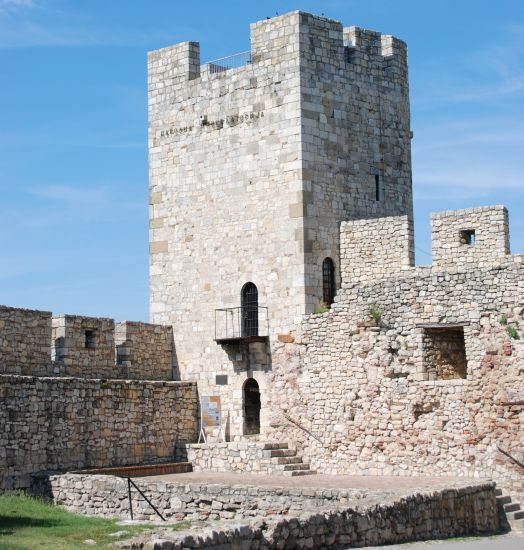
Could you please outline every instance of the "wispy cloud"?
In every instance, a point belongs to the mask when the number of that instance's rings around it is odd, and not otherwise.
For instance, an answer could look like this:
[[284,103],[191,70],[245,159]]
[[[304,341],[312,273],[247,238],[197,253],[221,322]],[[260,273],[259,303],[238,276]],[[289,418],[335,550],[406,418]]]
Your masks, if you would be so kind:
[[493,101],[499,101],[524,93],[524,26],[518,25],[512,25],[505,28],[501,34],[502,38],[484,41],[485,46],[457,57],[453,66],[446,64],[442,67],[431,67],[431,74],[425,76],[424,82],[416,99],[416,104],[426,106],[437,103],[483,103]]
[[34,7],[38,4],[33,0],[0,0],[0,16],[6,16],[18,12],[19,10]]
[[59,10],[43,0],[0,0],[0,48],[22,48],[40,46],[81,46],[85,47],[96,46],[114,46],[143,45],[150,44],[153,39],[156,43],[161,41],[175,42],[184,38],[162,29],[146,29],[134,27],[124,28],[97,21],[82,11],[80,3],[75,11],[67,11]]

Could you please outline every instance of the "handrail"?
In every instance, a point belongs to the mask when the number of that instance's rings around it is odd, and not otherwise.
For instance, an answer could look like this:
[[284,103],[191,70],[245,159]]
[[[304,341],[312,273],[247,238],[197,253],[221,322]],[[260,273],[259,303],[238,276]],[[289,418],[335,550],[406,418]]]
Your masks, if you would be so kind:
[[501,453],[507,457],[513,462],[521,468],[524,469],[524,463],[520,462],[519,460],[515,458],[507,451],[498,446],[497,447],[497,448]]
[[133,515],[133,511],[131,495],[131,485],[135,486],[134,487],[146,501],[160,518],[164,521],[167,521],[158,510],[147,497],[133,481],[130,477],[127,477],[128,485],[128,497],[130,510],[131,520],[134,519]]
[[217,59],[212,60],[204,64],[209,67],[210,74],[220,73],[234,68],[238,68],[252,63],[251,51],[250,50],[238,53]]

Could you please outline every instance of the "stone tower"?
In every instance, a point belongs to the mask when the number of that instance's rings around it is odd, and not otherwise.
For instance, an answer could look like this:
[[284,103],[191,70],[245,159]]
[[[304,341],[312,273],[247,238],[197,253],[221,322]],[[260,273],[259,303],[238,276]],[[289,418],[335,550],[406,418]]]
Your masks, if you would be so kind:
[[[251,52],[201,66],[198,42],[184,42],[148,54],[150,199],[150,309],[152,322],[173,325],[179,376],[198,381],[200,394],[221,396],[223,421],[232,437],[246,432],[244,384],[248,378],[254,378],[260,387],[262,432],[266,418],[264,407],[273,346],[293,329],[305,313],[312,313],[325,295],[324,259],[331,258],[334,269],[332,284],[339,284],[339,225],[342,220],[412,214],[410,126],[406,44],[393,37],[355,27],[345,28],[338,22],[299,11],[251,24]],[[258,305],[268,307],[255,312],[255,329],[244,326],[247,311],[230,309],[241,305],[241,289],[254,289],[258,292]]]

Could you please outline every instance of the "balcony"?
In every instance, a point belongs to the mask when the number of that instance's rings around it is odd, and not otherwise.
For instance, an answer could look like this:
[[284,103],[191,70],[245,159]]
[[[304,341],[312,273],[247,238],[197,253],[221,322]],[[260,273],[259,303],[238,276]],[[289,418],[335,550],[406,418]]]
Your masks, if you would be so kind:
[[267,342],[269,329],[268,312],[268,308],[262,306],[248,305],[231,308],[223,308],[215,310],[215,341],[221,345],[230,345],[246,343],[263,342]]

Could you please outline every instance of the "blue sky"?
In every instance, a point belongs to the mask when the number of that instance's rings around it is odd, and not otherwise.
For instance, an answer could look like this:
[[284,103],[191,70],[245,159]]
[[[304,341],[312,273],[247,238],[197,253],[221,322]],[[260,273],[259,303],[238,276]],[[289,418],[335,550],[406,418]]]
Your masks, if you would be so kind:
[[0,303],[47,310],[141,320],[148,320],[148,292],[146,51],[189,39],[201,42],[202,62],[249,49],[249,23],[280,13],[300,9],[398,36],[409,45],[413,139],[413,172],[418,264],[430,263],[429,212],[491,204],[506,204],[510,209],[513,252],[524,253],[524,2],[520,0],[398,0],[269,2],[133,0],[0,0]]

